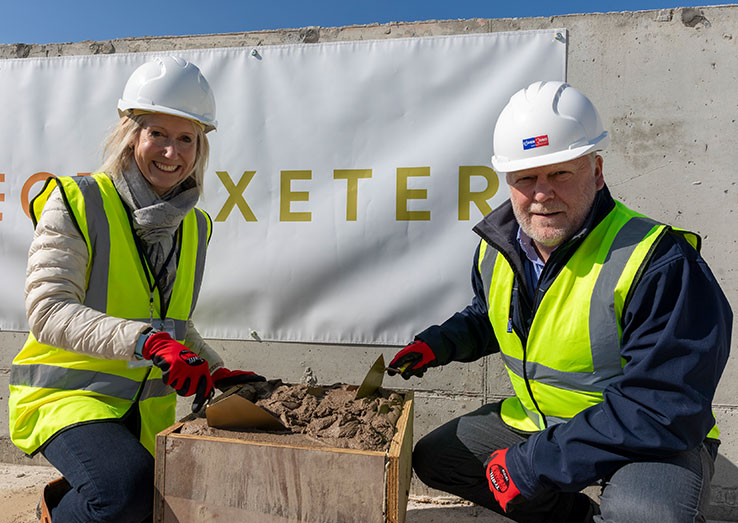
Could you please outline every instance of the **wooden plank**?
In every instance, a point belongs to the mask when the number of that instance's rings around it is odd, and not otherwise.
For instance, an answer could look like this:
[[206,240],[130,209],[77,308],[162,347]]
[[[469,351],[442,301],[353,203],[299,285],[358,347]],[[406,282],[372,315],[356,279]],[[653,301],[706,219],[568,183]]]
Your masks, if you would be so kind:
[[391,443],[388,455],[388,464],[386,482],[386,523],[404,523],[405,519],[410,487],[413,435],[414,396],[412,391],[405,392],[405,399],[402,414],[398,420],[396,427],[396,432]]
[[260,446],[310,450],[320,450],[326,452],[332,452],[380,456],[384,456],[385,452],[379,451],[331,447],[327,447],[317,443],[313,445],[307,444],[288,444],[275,441],[264,441],[257,439],[232,438],[220,436],[189,434],[176,433],[177,438],[222,442],[229,442],[238,444],[255,445]]
[[[238,523],[242,522],[279,523],[285,523],[284,517],[251,512],[245,509],[223,506],[215,507],[211,505],[206,505],[189,499],[167,496],[164,521],[170,522],[187,523],[208,521],[209,522]],[[183,517],[177,517],[178,513]]]
[[[171,433],[166,442],[166,477],[164,483],[166,506],[164,522],[196,523],[213,521],[213,515],[228,509],[236,509],[241,511],[237,521],[263,523],[267,514],[279,522],[296,521],[318,521],[326,523],[364,523],[382,520],[382,504],[384,485],[384,455],[334,452],[317,449],[297,449],[180,437]],[[189,500],[199,507],[193,511],[191,504],[174,503],[175,498]]]
[[174,424],[156,435],[155,454],[155,480],[154,503],[154,521],[158,523],[162,521],[164,510],[165,494],[160,488],[165,484],[166,468],[166,452],[165,454],[167,436],[179,430],[183,424],[182,422]]

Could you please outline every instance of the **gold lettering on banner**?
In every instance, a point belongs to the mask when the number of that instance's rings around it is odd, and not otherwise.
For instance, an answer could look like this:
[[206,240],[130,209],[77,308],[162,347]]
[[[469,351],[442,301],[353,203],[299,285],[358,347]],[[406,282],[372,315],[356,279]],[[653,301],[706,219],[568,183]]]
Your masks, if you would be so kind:
[[[489,202],[498,192],[500,187],[499,177],[492,168],[482,165],[467,165],[458,167],[458,221],[469,221],[473,204],[483,216],[492,211]],[[401,167],[396,169],[396,221],[431,221],[431,210],[408,210],[410,200],[428,200],[428,188],[409,188],[413,183],[417,187],[421,182],[410,178],[431,176],[431,167]],[[279,222],[312,222],[312,214],[309,210],[301,212],[293,211],[293,202],[310,202],[309,190],[298,191],[292,188],[299,182],[313,180],[312,170],[281,170],[280,175]],[[214,222],[225,222],[236,206],[246,222],[259,222],[245,198],[244,193],[255,177],[256,171],[244,171],[236,184],[227,171],[215,171],[228,195],[226,200],[215,217]],[[333,180],[346,180],[346,222],[358,221],[360,180],[373,179],[373,169],[333,169]],[[30,220],[29,203],[33,197],[29,196],[34,185],[54,176],[53,173],[42,171],[29,176],[22,187],[20,197],[21,208]],[[487,182],[483,190],[472,190],[472,177],[481,177]],[[0,203],[7,202],[8,194],[0,186]],[[0,173],[0,184],[7,180],[7,173]],[[78,176],[89,175],[89,172],[78,172]],[[0,208],[0,222],[3,221],[2,208]]]
[[427,189],[408,189],[408,177],[421,177],[430,176],[430,167],[414,167],[410,168],[397,168],[396,187],[396,221],[429,221],[431,217],[430,211],[409,211],[407,208],[407,202],[411,199],[427,199]]
[[280,221],[287,222],[311,222],[311,212],[293,212],[291,209],[291,202],[305,201],[309,201],[309,192],[305,191],[292,191],[291,185],[293,180],[312,180],[312,171],[308,170],[282,170],[280,178]]
[[227,171],[217,171],[215,172],[230,195],[217,215],[214,221],[219,222],[224,222],[235,206],[237,206],[241,214],[247,222],[254,222],[258,221],[251,209],[243,197],[243,193],[248,185],[254,177],[256,171],[244,171],[237,184],[234,184]]
[[334,179],[343,179],[347,180],[347,196],[346,221],[357,221],[358,196],[358,180],[372,177],[372,169],[336,169],[334,172]]
[[[459,221],[466,221],[470,220],[470,208],[473,202],[484,217],[492,210],[488,202],[497,192],[499,188],[499,178],[496,172],[492,168],[485,166],[459,166],[458,217]],[[477,192],[471,192],[471,180],[472,176],[480,176],[486,179],[487,186],[483,191]]]

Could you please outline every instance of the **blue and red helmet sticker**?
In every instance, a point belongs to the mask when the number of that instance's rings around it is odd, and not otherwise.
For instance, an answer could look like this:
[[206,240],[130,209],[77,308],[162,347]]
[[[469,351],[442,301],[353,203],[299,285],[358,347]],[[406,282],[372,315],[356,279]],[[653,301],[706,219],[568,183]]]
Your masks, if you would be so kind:
[[530,149],[549,145],[548,135],[542,135],[533,137],[522,140],[523,150],[527,150]]

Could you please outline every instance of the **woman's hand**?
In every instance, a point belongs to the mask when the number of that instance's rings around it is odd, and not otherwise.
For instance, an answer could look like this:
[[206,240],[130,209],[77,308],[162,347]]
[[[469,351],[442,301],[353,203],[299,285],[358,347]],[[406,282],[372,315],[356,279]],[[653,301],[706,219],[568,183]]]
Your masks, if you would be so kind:
[[163,371],[162,379],[164,383],[175,389],[178,395],[183,396],[195,395],[193,406],[197,405],[201,406],[213,392],[213,380],[210,374],[207,361],[191,351],[184,345],[176,341],[167,332],[159,332],[149,336],[144,343],[142,354],[144,358],[149,360]]
[[238,385],[251,382],[259,382],[266,381],[266,378],[249,371],[244,371],[238,370],[232,371],[224,367],[221,367],[211,374],[214,384],[219,390],[224,391],[229,388]]

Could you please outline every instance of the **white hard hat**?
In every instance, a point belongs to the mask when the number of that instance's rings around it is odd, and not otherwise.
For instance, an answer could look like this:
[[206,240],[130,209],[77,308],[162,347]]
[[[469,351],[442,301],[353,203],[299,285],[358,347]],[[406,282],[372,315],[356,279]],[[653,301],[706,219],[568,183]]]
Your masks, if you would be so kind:
[[161,56],[141,65],[131,74],[125,86],[123,94],[118,103],[118,111],[121,116],[133,111],[160,113],[183,117],[199,123],[203,126],[206,133],[216,128],[215,111],[215,99],[211,88],[197,66],[179,57]]
[[494,129],[492,165],[497,172],[510,172],[569,161],[592,152],[605,149],[609,143],[608,133],[604,129],[598,113],[591,101],[578,90],[563,82],[536,82],[515,93],[501,112]]

